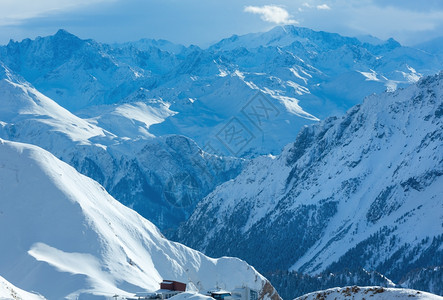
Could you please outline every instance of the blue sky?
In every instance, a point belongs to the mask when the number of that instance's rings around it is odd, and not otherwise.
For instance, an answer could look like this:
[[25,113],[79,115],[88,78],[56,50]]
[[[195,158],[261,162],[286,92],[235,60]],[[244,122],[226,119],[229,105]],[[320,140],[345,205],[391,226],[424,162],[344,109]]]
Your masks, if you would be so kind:
[[245,0],[40,0],[0,0],[0,44],[5,44],[11,39],[18,40],[54,34],[58,29],[63,28],[83,38],[91,38],[104,42],[117,42],[137,40],[141,38],[161,38],[188,45],[196,44],[204,47],[223,38],[236,34],[265,31],[277,25],[290,24],[352,36],[369,34],[384,39],[392,37],[404,44],[411,45],[443,35],[443,0],[435,0],[283,0],[277,1]]

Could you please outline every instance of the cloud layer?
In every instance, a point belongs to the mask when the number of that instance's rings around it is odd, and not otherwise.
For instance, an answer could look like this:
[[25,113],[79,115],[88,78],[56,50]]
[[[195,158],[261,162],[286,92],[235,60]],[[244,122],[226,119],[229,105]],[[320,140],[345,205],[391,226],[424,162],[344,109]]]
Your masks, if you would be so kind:
[[0,25],[9,25],[18,24],[25,20],[26,20],[50,14],[56,14],[61,12],[68,11],[94,4],[102,2],[111,2],[115,0],[78,0],[74,1],[70,0],[41,0],[37,1],[33,0],[2,0],[0,3]]
[[332,8],[326,4],[322,4],[315,6],[318,8],[316,9],[323,10],[329,10]]
[[246,12],[260,15],[262,20],[268,22],[281,25],[298,24],[297,20],[292,19],[292,16],[288,12],[288,11],[283,8],[279,6],[273,5],[265,5],[260,7],[258,6],[246,6],[244,10]]

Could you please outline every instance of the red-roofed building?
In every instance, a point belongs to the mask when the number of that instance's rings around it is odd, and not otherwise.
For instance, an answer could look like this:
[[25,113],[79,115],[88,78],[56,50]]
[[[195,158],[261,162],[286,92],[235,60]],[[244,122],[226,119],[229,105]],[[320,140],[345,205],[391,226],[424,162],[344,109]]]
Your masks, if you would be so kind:
[[163,281],[160,285],[160,289],[164,290],[179,291],[183,292],[186,291],[186,285],[187,284],[176,281],[168,280],[163,280]]

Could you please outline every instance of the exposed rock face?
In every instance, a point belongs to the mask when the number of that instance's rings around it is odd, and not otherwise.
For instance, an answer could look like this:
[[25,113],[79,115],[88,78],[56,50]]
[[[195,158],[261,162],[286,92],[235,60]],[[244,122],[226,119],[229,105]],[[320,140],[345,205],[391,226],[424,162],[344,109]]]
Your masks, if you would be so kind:
[[441,200],[443,179],[443,121],[441,111],[443,107],[443,74],[424,78],[415,85],[406,89],[367,98],[364,103],[353,108],[342,118],[331,118],[302,130],[296,141],[285,148],[282,154],[276,157],[261,157],[253,160],[237,178],[218,187],[199,204],[188,222],[181,227],[178,236],[180,241],[214,256],[229,255],[241,257],[263,272],[289,269],[308,274],[331,273],[362,269],[378,271],[397,283],[409,272],[415,269],[443,265],[442,236],[443,205]]

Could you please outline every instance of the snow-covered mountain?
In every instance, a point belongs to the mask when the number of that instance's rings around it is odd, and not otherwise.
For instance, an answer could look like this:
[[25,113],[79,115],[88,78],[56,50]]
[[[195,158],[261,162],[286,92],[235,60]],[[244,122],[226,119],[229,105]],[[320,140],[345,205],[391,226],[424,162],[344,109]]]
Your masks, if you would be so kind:
[[[443,61],[435,41],[418,49],[402,46],[394,40],[383,41],[366,38],[353,38],[291,26],[284,26],[262,33],[230,37],[204,50],[194,46],[186,47],[159,40],[145,40],[117,45],[108,45],[89,40],[82,40],[63,30],[52,36],[10,43],[0,49],[0,138],[37,145],[47,150],[82,173],[96,180],[117,200],[148,218],[167,234],[194,213],[178,234],[179,240],[215,256],[230,255],[239,256],[287,287],[304,275],[308,281],[326,279],[322,289],[332,283],[360,284],[362,278],[372,285],[400,285],[441,293],[443,254],[442,206],[441,193],[443,168],[442,115],[443,75],[424,78],[413,87],[403,88],[443,68]],[[97,253],[87,252],[86,241],[78,248],[62,249],[48,243],[28,246],[32,253],[61,270],[83,274],[72,285],[89,280],[94,291],[103,285],[126,291],[139,284],[144,275],[139,272],[127,282],[120,284],[128,266],[113,265],[102,270],[66,264],[72,253],[89,253],[91,265],[112,259],[106,255],[117,253],[117,260],[125,259],[120,246],[133,240],[126,240],[109,245],[110,252]],[[2,273],[7,287],[35,291],[22,273],[11,278]],[[354,107],[342,118],[325,118],[344,111],[361,102],[364,96],[386,90],[386,94],[368,97],[363,105]],[[138,227],[138,216],[126,226],[121,220],[118,231]],[[47,253],[61,254],[63,262],[50,260]],[[42,262],[37,268],[55,270]],[[209,153],[249,158],[225,157]],[[251,161],[257,154],[267,154]]]
[[98,181],[119,201],[132,208],[153,222],[163,230],[174,228],[191,214],[197,202],[210,192],[219,184],[234,177],[240,172],[243,160],[219,157],[205,153],[191,140],[182,136],[168,136],[157,138],[149,137],[143,138],[128,138],[122,133],[131,131],[134,125],[123,122],[132,119],[148,122],[150,112],[154,111],[157,103],[161,109],[163,104],[159,103],[134,102],[116,107],[106,107],[110,110],[102,113],[112,115],[114,134],[96,125],[102,125],[100,120],[87,120],[79,118],[42,94],[23,79],[16,75],[0,63],[0,138],[28,143],[40,146],[76,168],[80,172]]
[[[350,286],[358,284],[360,286],[378,286],[390,288],[401,287],[401,285],[397,285],[388,278],[381,274],[375,271],[368,271],[362,268],[361,269],[351,271],[348,269],[342,272],[329,273],[325,273],[317,275],[310,275],[293,271],[283,270],[267,272],[264,275],[273,285],[276,288],[283,299],[293,299],[311,292],[323,290],[335,287],[341,287]],[[429,292],[435,292],[429,290],[429,286],[427,286],[423,289]],[[419,279],[419,277],[414,278]]]
[[259,299],[279,299],[278,295],[266,279],[242,260],[227,257],[213,259],[180,244],[166,240],[154,225],[129,208],[125,207],[109,195],[102,186],[42,149],[31,145],[0,140],[0,227],[2,231],[0,247],[0,297],[8,293],[20,296],[24,299],[41,299],[37,296],[31,298],[24,290],[39,294],[48,299],[110,299],[113,295],[132,296],[136,292],[157,290],[162,279],[174,279],[188,284],[191,290],[205,292],[209,289],[217,287],[229,289],[244,285],[259,291]]
[[18,288],[13,285],[0,276],[0,299],[5,300],[42,300],[46,299],[43,296],[33,293],[28,292]]
[[[294,140],[297,132],[302,126],[344,111],[358,103],[369,94],[387,89],[392,90],[415,81],[423,74],[432,74],[442,68],[442,61],[435,55],[402,46],[393,40],[375,44],[364,43],[354,38],[349,38],[334,34],[290,26],[276,28],[268,32],[238,36],[223,40],[207,49],[190,52],[178,71],[172,71],[172,80],[153,89],[152,96],[170,99],[172,110],[179,113],[171,116],[164,122],[153,125],[151,131],[157,135],[168,133],[180,133],[193,138],[201,145],[209,144],[220,153],[246,156],[257,154],[279,153],[284,145]],[[238,148],[234,146],[231,139],[223,136],[229,131],[243,130],[244,134],[238,138],[242,142]],[[259,91],[267,96],[265,100],[253,98]]]
[[[255,156],[259,154],[278,154],[285,144],[293,141],[300,128],[341,112],[362,101],[368,94],[390,90],[415,82],[423,75],[435,73],[443,68],[443,63],[437,54],[402,46],[392,39],[370,43],[332,33],[320,32],[293,26],[275,27],[269,32],[235,36],[221,41],[206,49],[193,46],[187,47],[160,40],[147,40],[110,46],[90,40],[82,40],[63,30],[52,36],[10,43],[0,48],[0,59],[12,70],[21,75],[39,90],[69,110],[96,120],[105,129],[132,138],[146,138],[153,135],[178,134],[192,138],[204,149],[213,153],[240,156]],[[123,132],[115,127],[115,120],[126,124],[128,130]],[[240,134],[232,138],[232,132]]]
[[[237,256],[256,266],[259,271],[292,270],[313,275],[321,273],[327,274],[362,269],[378,271],[398,284],[408,272],[417,272],[418,269],[443,265],[443,155],[443,73],[423,79],[413,86],[393,92],[368,97],[362,105],[355,106],[342,117],[334,117],[303,129],[294,143],[288,144],[280,156],[264,156],[253,160],[238,177],[219,186],[199,204],[187,223],[179,229],[178,238],[181,242],[215,256],[225,254]],[[433,281],[422,277],[425,284]]]
[[57,99],[58,103],[67,109],[73,111],[82,107],[107,103],[113,103],[130,94],[140,82],[148,80],[149,75],[142,70],[119,61],[118,63],[109,53],[109,46],[100,44],[90,40],[82,40],[64,30],[60,30],[53,36],[33,40],[27,39],[20,42],[11,42],[0,50],[2,61],[15,72],[21,75],[49,97]]
[[144,51],[148,51],[154,47],[167,52],[175,54],[181,54],[187,50],[188,48],[180,44],[176,44],[166,40],[162,39],[151,39],[145,38],[134,42],[118,43],[111,45],[114,48],[125,48],[125,47],[129,48],[133,47],[139,50]]
[[398,299],[407,300],[412,298],[416,299],[439,300],[443,299],[443,297],[420,291],[408,289],[398,289],[378,287],[376,286],[370,287],[349,286],[351,287],[336,288],[315,292],[296,298],[296,300],[312,300],[316,299],[331,300],[343,300],[350,299],[361,300],[365,299],[382,300]]
[[443,37],[439,37],[417,45],[416,44],[415,48],[425,51],[429,53],[436,54],[440,55],[440,57],[443,57]]

